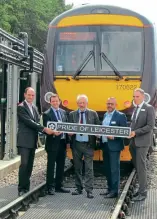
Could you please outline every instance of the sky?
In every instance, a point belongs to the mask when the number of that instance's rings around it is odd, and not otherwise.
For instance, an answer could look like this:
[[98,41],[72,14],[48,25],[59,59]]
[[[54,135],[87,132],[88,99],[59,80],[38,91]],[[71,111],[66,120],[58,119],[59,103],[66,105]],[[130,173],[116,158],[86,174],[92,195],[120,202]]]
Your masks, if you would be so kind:
[[155,21],[157,21],[157,17],[156,6],[155,4],[156,0],[65,0],[66,5],[67,4],[69,4],[73,3],[75,5],[79,5],[85,3],[95,3],[99,4],[98,3],[102,4],[113,5],[122,7],[137,11],[151,19],[152,19],[153,23]]

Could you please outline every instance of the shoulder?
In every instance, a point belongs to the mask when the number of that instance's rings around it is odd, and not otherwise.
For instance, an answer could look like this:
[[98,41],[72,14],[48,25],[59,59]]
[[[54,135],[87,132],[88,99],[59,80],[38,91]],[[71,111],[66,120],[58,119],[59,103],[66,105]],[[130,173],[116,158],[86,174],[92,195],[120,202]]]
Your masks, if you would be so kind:
[[24,102],[22,102],[18,104],[18,107],[24,107]]
[[43,111],[43,115],[48,115],[49,114],[51,109],[50,108],[44,112]]
[[76,114],[78,111],[76,109],[75,111],[71,111],[69,114],[69,116],[72,115]]
[[60,108],[59,107],[60,112],[64,114],[66,114],[66,111]]
[[147,103],[144,103],[144,107],[149,109],[153,109],[155,108],[151,105]]
[[126,117],[126,115],[124,113],[117,110],[114,112],[121,117]]
[[97,114],[97,112],[91,109],[87,109],[87,112],[89,112],[93,114]]

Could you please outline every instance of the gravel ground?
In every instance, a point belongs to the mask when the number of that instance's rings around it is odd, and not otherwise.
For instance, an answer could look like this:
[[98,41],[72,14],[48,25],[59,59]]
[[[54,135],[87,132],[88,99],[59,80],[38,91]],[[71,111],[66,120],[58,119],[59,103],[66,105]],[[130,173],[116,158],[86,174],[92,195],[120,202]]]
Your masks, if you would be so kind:
[[[37,158],[35,158],[35,159],[32,176],[31,179],[31,187],[34,187],[39,184],[45,181],[46,168],[47,162],[47,154],[45,153],[44,155]],[[148,173],[148,188],[154,189],[153,188],[157,189],[157,152],[154,152],[150,157],[148,163],[147,161]],[[18,183],[18,169],[13,171],[0,181],[0,188],[7,187],[5,186],[13,185]],[[69,165],[69,161],[67,159],[66,162],[66,166]],[[65,180],[65,187],[67,183],[66,182],[66,177]]]
[[[41,183],[45,180],[46,167],[47,163],[47,155],[45,152],[45,154],[37,158],[35,158],[34,164],[33,171],[31,179],[31,186],[33,187]],[[0,181],[0,188],[15,184],[19,183],[18,182],[18,169],[17,169],[13,171]]]
[[151,189],[157,189],[157,152],[153,152],[150,157],[148,163],[147,168],[148,166],[148,188]]

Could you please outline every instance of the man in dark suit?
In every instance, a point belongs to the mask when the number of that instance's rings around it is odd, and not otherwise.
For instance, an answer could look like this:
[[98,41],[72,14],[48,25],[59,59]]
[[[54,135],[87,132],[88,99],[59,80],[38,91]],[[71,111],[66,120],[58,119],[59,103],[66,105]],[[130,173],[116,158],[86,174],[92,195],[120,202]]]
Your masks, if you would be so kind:
[[139,89],[135,89],[133,99],[134,99],[134,103],[136,107],[134,111],[132,116],[131,129],[132,131],[130,137],[131,138],[130,143],[130,150],[132,157],[133,163],[136,169],[139,183],[139,191],[133,196],[136,196],[132,199],[135,201],[140,201],[144,200],[147,196],[147,178],[146,161],[146,157],[148,153],[148,151],[153,142],[153,129],[155,126],[155,113],[154,108],[150,105],[145,103],[144,100],[144,90],[137,88]]
[[24,94],[25,100],[21,103],[19,104],[17,108],[18,124],[17,145],[19,152],[21,156],[21,164],[19,168],[19,182],[18,187],[19,197],[28,191],[29,191],[30,185],[30,179],[32,171],[35,153],[35,149],[37,148],[38,132],[43,132],[48,134],[52,134],[53,132],[51,129],[45,128],[39,124],[39,115],[36,107],[33,103],[34,98],[35,96],[35,92],[33,88],[29,87],[27,87]]
[[[50,136],[50,135],[46,137],[46,142],[45,147],[47,154],[47,173],[46,182],[47,190],[49,195],[54,195],[56,190],[56,192],[68,193],[71,191],[64,188],[63,185],[64,168],[66,155],[66,148],[68,141],[68,135],[63,133],[55,132],[54,133],[54,134]],[[53,94],[50,98],[50,102],[51,106],[47,111],[43,113],[43,122],[44,126],[47,126],[47,122],[51,121],[58,122],[58,121],[67,122],[67,118],[66,113],[65,111],[59,108],[60,102],[59,96],[57,94]],[[56,163],[56,177],[54,177],[55,161]]]
[[[106,192],[102,193],[99,194],[101,195],[105,195],[105,198],[111,198],[118,197],[119,188],[120,180],[120,151],[124,149],[124,145],[123,138],[111,136],[102,136],[101,141],[102,141],[103,159],[104,163],[105,173],[107,180],[108,188]],[[107,126],[116,126],[127,127],[127,120],[125,114],[120,112],[116,110],[116,99],[113,97],[107,99],[107,112],[105,113],[102,125]]]
[[[96,138],[93,134],[92,136],[89,135],[75,134],[71,134],[73,159],[74,163],[75,173],[75,182],[77,189],[71,194],[73,195],[77,195],[82,194],[83,187],[82,178],[82,159],[84,155],[85,169],[85,189],[87,193],[87,197],[89,198],[93,198],[94,197],[92,193],[93,187],[93,162],[94,148],[96,144]],[[98,116],[96,112],[87,108],[88,100],[87,96],[85,95],[78,95],[77,100],[78,110],[71,112],[69,116],[69,122],[72,123],[91,124],[100,125]]]

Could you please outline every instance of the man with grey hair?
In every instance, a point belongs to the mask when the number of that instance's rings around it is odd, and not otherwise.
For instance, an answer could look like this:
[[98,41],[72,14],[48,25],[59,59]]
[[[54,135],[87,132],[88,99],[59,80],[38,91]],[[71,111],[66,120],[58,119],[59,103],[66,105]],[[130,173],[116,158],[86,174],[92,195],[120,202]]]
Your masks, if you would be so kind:
[[[87,197],[89,198],[93,198],[94,197],[92,193],[93,187],[93,163],[94,147],[96,143],[96,136],[92,135],[78,134],[70,134],[71,136],[71,142],[75,172],[75,178],[76,190],[71,194],[74,195],[78,195],[82,194],[83,187],[82,178],[82,159],[84,156],[85,168],[85,189],[87,193]],[[100,124],[98,116],[96,112],[92,110],[87,108],[88,102],[88,97],[85,95],[78,95],[77,97],[77,101],[78,109],[74,111],[69,114],[69,121],[70,123],[91,124],[99,125]]]
[[155,113],[154,108],[150,105],[144,102],[144,97],[145,91],[140,88],[136,88],[134,92],[133,98],[135,106],[136,106],[132,116],[130,142],[130,150],[132,157],[133,163],[136,169],[139,183],[139,191],[133,196],[136,196],[132,199],[135,201],[140,201],[144,200],[147,196],[147,184],[146,157],[150,146],[151,146],[153,139],[153,129],[155,125]]

